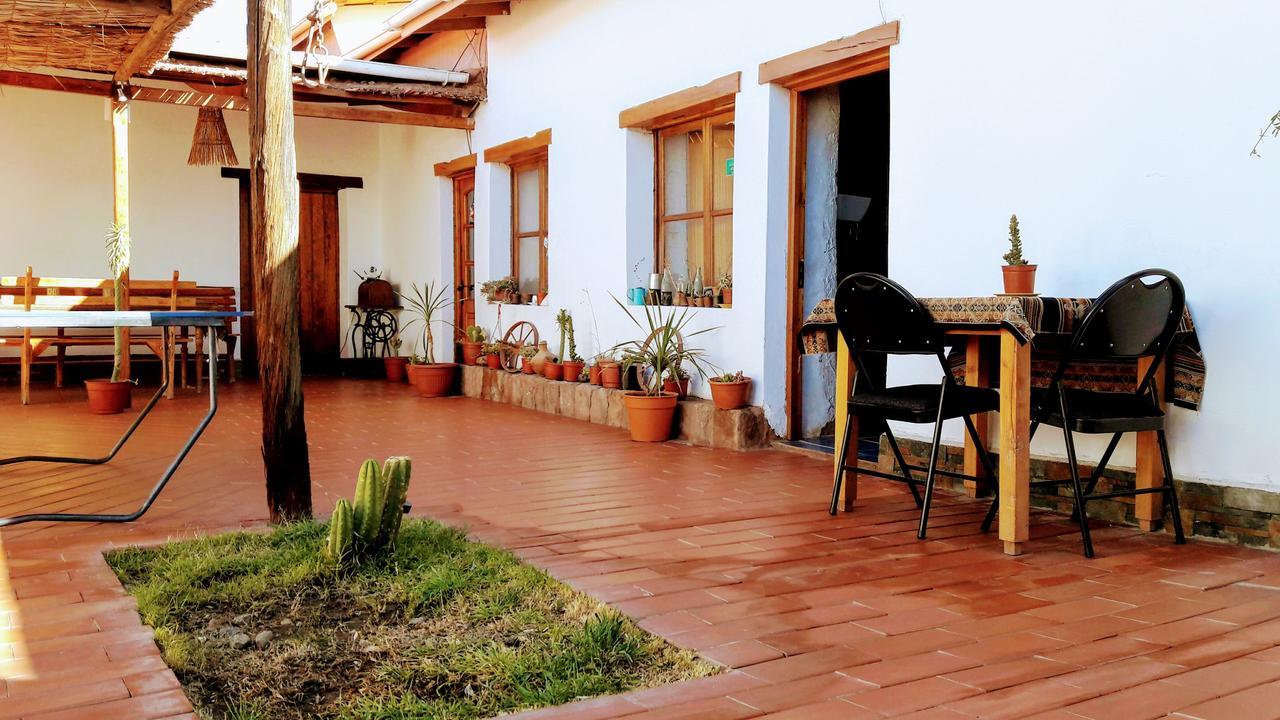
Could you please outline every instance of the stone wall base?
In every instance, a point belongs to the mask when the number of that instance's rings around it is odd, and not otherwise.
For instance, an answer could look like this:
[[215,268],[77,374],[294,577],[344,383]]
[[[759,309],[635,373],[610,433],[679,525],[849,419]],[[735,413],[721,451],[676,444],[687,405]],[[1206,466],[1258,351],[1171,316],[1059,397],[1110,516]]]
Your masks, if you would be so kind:
[[[546,413],[566,416],[588,422],[626,429],[628,425],[622,391],[595,386],[584,382],[551,381],[539,376],[473,366],[461,366],[463,396],[514,405]],[[692,398],[678,403],[674,424],[675,438],[697,446],[742,450],[768,447],[772,441],[772,433],[761,408],[753,406],[731,411],[717,410],[709,400]]]
[[[1280,550],[1280,494],[1257,489],[1227,487],[1175,479],[1184,529],[1188,535],[1221,540],[1241,545]],[[1088,502],[1089,517],[1130,525],[1136,524],[1133,497],[1121,497]],[[1069,514],[1072,510],[1072,491],[1070,485],[1032,488],[1031,506]],[[1070,472],[1066,462],[1032,458],[1031,482],[1070,479]],[[1109,469],[1096,488],[1101,492],[1134,488],[1135,480],[1134,472]],[[899,444],[909,464],[927,467],[929,446],[927,442],[899,438]],[[947,445],[939,456],[947,470],[963,472],[963,449]],[[880,445],[879,468],[888,472],[894,471],[893,456],[883,436]],[[964,493],[963,480],[939,475],[936,485]],[[1173,533],[1171,519],[1167,510],[1163,530]],[[1082,477],[1087,478],[1093,466],[1082,466]],[[998,453],[992,453],[993,462],[998,460]]]

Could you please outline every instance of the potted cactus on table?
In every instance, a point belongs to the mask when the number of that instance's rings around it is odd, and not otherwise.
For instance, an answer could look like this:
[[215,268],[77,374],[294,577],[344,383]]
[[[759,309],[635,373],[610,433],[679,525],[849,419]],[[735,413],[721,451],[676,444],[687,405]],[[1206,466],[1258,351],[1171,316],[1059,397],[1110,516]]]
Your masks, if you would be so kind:
[[1002,267],[1004,291],[1008,295],[1034,295],[1035,276],[1037,265],[1028,263],[1023,256],[1019,222],[1016,214],[1010,216],[1008,232],[1009,236],[1010,250],[1002,256],[1006,264]]

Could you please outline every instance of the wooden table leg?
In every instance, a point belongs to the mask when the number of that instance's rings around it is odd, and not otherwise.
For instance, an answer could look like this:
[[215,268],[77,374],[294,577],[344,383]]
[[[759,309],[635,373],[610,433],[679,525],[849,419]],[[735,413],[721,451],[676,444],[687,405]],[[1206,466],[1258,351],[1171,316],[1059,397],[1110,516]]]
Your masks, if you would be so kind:
[[[965,385],[972,387],[990,387],[990,364],[983,355],[982,336],[970,336],[967,341],[966,356]],[[979,458],[978,449],[968,432],[964,432],[964,473],[969,476],[985,478],[983,481],[964,479],[964,487],[968,497],[978,497],[988,488],[990,481]],[[989,427],[989,412],[971,416],[979,438],[984,447],[990,448]]]
[[1029,535],[1030,392],[1031,388],[1030,370],[1031,348],[1029,343],[1024,343],[1007,330],[1000,333],[1000,382],[999,533],[1006,554],[1019,555]]
[[[1163,470],[1156,432],[1142,432],[1136,434],[1135,481],[1136,488],[1141,489],[1159,487],[1163,482]],[[1164,496],[1156,493],[1135,496],[1135,516],[1138,526],[1145,531],[1153,531],[1163,518]],[[1165,411],[1165,373],[1158,369],[1153,378],[1161,409]],[[1153,358],[1139,358],[1137,382],[1144,377],[1150,366]]]
[[[838,470],[842,442],[845,435],[845,426],[849,419],[847,407],[854,376],[854,370],[847,344],[842,336],[838,336],[835,399],[835,463]],[[858,473],[856,469],[845,471],[840,504],[844,511],[851,511],[857,496]],[[852,446],[845,462],[851,467],[857,467],[858,434],[857,419],[853,417],[850,435]]]

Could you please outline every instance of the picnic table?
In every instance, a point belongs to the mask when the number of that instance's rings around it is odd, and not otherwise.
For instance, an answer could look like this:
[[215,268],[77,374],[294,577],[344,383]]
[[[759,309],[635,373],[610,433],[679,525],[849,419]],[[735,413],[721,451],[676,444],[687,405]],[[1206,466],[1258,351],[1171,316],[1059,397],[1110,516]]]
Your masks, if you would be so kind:
[[[216,335],[226,328],[228,320],[241,319],[253,313],[230,311],[92,311],[74,312],[2,311],[0,315],[0,329],[61,328],[159,328],[166,343],[171,333],[186,327],[207,328],[216,343]],[[0,518],[0,527],[35,521],[60,522],[102,522],[115,523],[136,521],[150,508],[213,418],[217,409],[217,352],[209,352],[209,408],[143,503],[136,511],[126,514],[37,513]],[[168,354],[164,354],[161,386],[106,455],[99,457],[70,457],[34,454],[0,459],[0,466],[26,462],[93,465],[104,464],[112,460],[128,441],[167,390],[171,379]]]
[[[999,536],[1008,555],[1019,555],[1029,534],[1031,387],[1046,386],[1058,362],[1051,352],[1054,339],[1068,338],[1091,304],[1093,299],[1026,296],[919,297],[921,304],[956,342],[948,358],[964,383],[1000,388],[999,428]],[[1156,373],[1156,381],[1162,407],[1167,400],[1194,410],[1200,406],[1206,371],[1189,308],[1185,313],[1165,371]],[[848,349],[836,328],[833,300],[820,301],[801,327],[801,341],[806,354],[837,352],[836,398],[836,458],[839,454],[853,374]],[[1065,379],[1065,385],[1100,390],[1132,390],[1148,368],[1149,360],[1130,363],[1092,363],[1075,366]],[[1164,480],[1155,432],[1137,434],[1136,485],[1140,488],[1155,488]],[[1150,531],[1163,516],[1160,495],[1150,494],[1135,497],[1135,514],[1141,527]],[[964,458],[965,474],[982,476],[976,447],[966,434]],[[857,490],[856,472],[850,471],[844,484],[843,509],[851,511]],[[983,444],[989,444],[989,426],[984,416],[973,417]],[[1032,344],[1038,337],[1048,354]],[[966,482],[970,494],[977,494],[977,486]]]

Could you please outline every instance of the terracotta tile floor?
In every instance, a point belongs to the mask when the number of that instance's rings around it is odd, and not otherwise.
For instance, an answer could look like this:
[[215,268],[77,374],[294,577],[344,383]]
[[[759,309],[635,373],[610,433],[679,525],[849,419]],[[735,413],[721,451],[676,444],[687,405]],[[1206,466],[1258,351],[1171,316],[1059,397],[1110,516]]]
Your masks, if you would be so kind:
[[[317,511],[327,513],[337,496],[351,493],[358,464],[365,457],[407,453],[415,458],[414,512],[459,524],[628,613],[655,632],[733,669],[716,677],[524,714],[524,718],[875,718],[879,717],[1210,718],[1280,717],[1280,556],[1203,542],[1175,548],[1168,536],[1112,526],[1095,531],[1100,557],[1088,562],[1078,554],[1078,535],[1063,517],[1036,515],[1028,555],[1010,559],[976,529],[985,505],[944,494],[938,498],[928,542],[914,540],[915,510],[900,486],[866,480],[857,512],[828,518],[829,462],[786,451],[735,453],[677,445],[634,445],[622,431],[462,398],[427,401],[377,381],[316,381],[306,387]],[[190,706],[100,553],[113,545],[153,542],[204,531],[263,523],[256,386],[239,383],[224,394],[220,415],[148,517],[132,526],[25,525],[0,532],[5,572],[0,573],[0,718],[190,718]],[[134,508],[204,408],[203,397],[188,393],[161,405],[140,434],[111,465],[98,467],[18,466],[0,468],[0,511],[8,514],[42,508],[121,511]],[[107,448],[129,417],[89,417],[74,394],[38,393],[35,404],[21,409],[12,390],[0,393],[6,422],[0,453]]]

